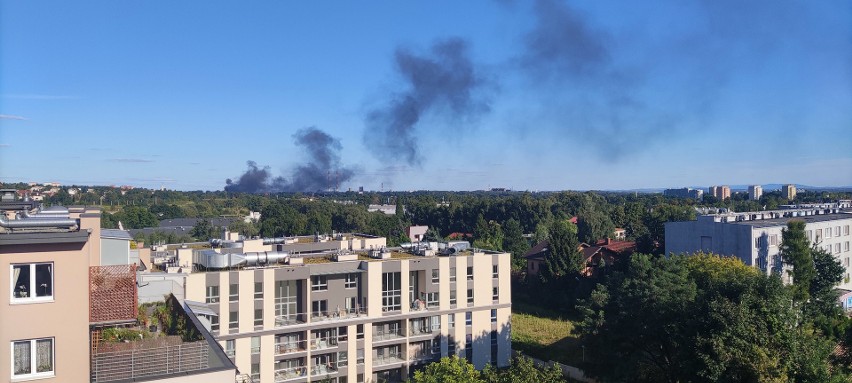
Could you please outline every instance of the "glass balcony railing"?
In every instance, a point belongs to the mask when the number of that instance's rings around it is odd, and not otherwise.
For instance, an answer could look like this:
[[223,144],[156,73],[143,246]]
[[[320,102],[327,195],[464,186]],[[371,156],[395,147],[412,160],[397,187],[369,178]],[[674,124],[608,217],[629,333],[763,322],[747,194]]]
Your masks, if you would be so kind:
[[311,368],[311,376],[320,376],[325,375],[332,374],[337,372],[337,366],[335,362],[330,362],[322,364],[316,365]]
[[331,321],[336,320],[343,320],[357,318],[366,316],[368,308],[359,306],[355,308],[344,308],[337,310],[321,311],[311,312],[311,322]]
[[284,382],[291,380],[302,378],[307,376],[307,368],[303,366],[296,367],[291,367],[275,370],[275,377],[274,381],[277,383]]
[[328,336],[330,337],[316,338],[312,339],[310,343],[310,350],[319,350],[337,347],[338,343],[338,338],[335,336]]
[[401,362],[405,362],[401,353],[395,352],[387,354],[379,355],[375,356],[373,360],[373,364],[377,366],[384,365]]
[[373,341],[379,341],[397,339],[404,338],[405,336],[403,332],[399,329],[394,330],[387,330],[389,331],[381,330],[374,330],[373,335]]
[[298,340],[296,341],[280,341],[275,344],[275,356],[282,355],[289,353],[302,352],[306,351],[307,347],[307,340]]

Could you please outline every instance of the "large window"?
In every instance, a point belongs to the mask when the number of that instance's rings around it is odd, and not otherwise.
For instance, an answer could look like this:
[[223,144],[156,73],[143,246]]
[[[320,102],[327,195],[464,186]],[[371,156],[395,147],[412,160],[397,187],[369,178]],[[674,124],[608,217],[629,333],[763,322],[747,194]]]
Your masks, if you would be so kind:
[[469,306],[473,305],[474,303],[474,290],[472,289],[468,289],[467,292],[467,302]]
[[234,302],[238,301],[239,293],[239,289],[238,284],[230,284],[229,287],[229,300],[230,302]]
[[465,315],[465,325],[467,326],[471,326],[472,324],[472,312],[466,312]]
[[357,288],[357,275],[353,273],[348,273],[350,274],[346,274],[345,283],[344,287],[347,289],[352,289]]
[[388,273],[383,273],[382,278],[382,287],[383,311],[396,311],[401,310],[401,273],[397,272],[390,272]]
[[36,263],[34,264],[20,264],[11,266],[11,300],[13,303],[26,302],[49,301],[53,299],[53,263]]
[[467,280],[472,281],[473,279],[473,268],[472,266],[468,266],[467,269]]
[[43,339],[37,339],[18,341],[12,342],[12,375],[13,379],[46,377],[53,376],[54,372],[54,342],[53,338],[45,338]]
[[263,297],[263,282],[255,282],[254,285],[254,298],[257,299],[262,299]]
[[205,302],[208,303],[218,303],[219,301],[219,286],[207,286],[206,291],[206,297]]
[[498,265],[492,265],[492,278],[498,278],[499,276],[499,272]]
[[262,326],[263,324],[263,310],[261,309],[255,309],[254,312],[254,326]]
[[450,270],[450,282],[456,282],[457,277],[456,276],[456,267],[451,267]]
[[312,291],[323,291],[328,289],[327,278],[326,276],[313,276],[312,279]]
[[431,283],[435,284],[439,283],[440,278],[439,273],[439,269],[432,269],[431,272]]
[[298,292],[297,281],[276,281],[275,286],[275,317],[285,323],[297,320],[298,318],[297,308],[298,298]]
[[426,293],[426,306],[429,308],[437,308],[439,305],[439,293],[437,292],[433,292],[429,293]]
[[457,294],[456,290],[451,290],[450,292],[450,296],[449,303],[452,309],[453,308],[457,305]]
[[238,311],[230,311],[229,314],[229,329],[238,329],[239,327],[239,318]]

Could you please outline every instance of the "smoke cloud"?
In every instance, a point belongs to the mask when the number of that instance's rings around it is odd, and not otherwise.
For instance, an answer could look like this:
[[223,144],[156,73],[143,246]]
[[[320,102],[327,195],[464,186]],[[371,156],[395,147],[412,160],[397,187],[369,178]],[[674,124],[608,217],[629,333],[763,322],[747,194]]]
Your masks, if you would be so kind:
[[400,158],[410,165],[415,165],[421,163],[422,155],[418,143],[418,124],[424,116],[430,113],[446,116],[455,119],[473,119],[490,110],[490,100],[481,94],[488,83],[468,56],[467,43],[458,37],[434,43],[429,54],[418,54],[403,48],[398,48],[395,53],[396,68],[405,85],[404,89],[389,96],[382,106],[368,112],[366,119],[365,143],[379,159],[394,163]]
[[235,181],[231,179],[226,180],[225,191],[232,192],[258,193],[297,192],[309,192],[336,189],[341,183],[349,181],[355,174],[354,169],[341,166],[339,153],[342,148],[339,140],[320,130],[315,127],[308,127],[300,130],[293,135],[295,143],[306,151],[308,159],[306,163],[294,167],[289,180],[281,176],[273,177],[269,165],[261,168],[253,161],[247,161],[248,169]]
[[[555,124],[561,135],[575,137],[593,146],[603,160],[616,161],[628,154],[644,149],[656,142],[660,136],[675,134],[675,118],[648,105],[640,99],[638,85],[644,82],[644,72],[617,64],[614,38],[605,31],[597,29],[586,21],[585,17],[566,3],[554,0],[537,0],[533,8],[536,22],[533,28],[524,37],[524,49],[519,59],[521,71],[532,80],[534,92],[548,95],[543,103],[546,119]],[[556,96],[545,91],[555,91]]]

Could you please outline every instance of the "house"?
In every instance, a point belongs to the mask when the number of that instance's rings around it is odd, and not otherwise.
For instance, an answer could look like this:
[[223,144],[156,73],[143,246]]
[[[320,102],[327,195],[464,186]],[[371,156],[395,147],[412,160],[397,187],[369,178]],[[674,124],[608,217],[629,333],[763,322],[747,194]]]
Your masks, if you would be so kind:
[[[583,255],[585,266],[581,274],[588,277],[596,274],[597,267],[600,265],[602,260],[604,264],[613,264],[623,257],[632,254],[636,249],[636,244],[632,241],[617,241],[609,239],[599,241],[593,245],[582,243],[577,248]],[[524,257],[527,261],[527,274],[532,276],[539,275],[545,264],[549,245],[548,241],[542,241],[527,252]]]
[[418,242],[423,240],[427,231],[429,227],[425,225],[412,225],[407,228],[406,233],[409,239],[412,241]]

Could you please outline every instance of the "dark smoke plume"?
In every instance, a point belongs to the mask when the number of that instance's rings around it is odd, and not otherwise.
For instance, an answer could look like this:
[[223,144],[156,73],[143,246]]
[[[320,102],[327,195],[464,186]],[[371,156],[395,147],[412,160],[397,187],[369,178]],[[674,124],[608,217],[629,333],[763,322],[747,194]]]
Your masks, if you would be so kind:
[[369,112],[366,117],[366,130],[364,140],[378,158],[395,162],[401,157],[408,165],[419,164],[422,158],[417,140],[418,123],[427,113],[442,114],[453,119],[466,118],[474,118],[490,110],[490,100],[477,94],[488,84],[468,56],[466,41],[457,38],[436,42],[428,55],[420,55],[399,47],[395,53],[396,67],[406,86],[404,90],[391,95],[384,105]]
[[537,0],[534,6],[536,21],[534,28],[524,36],[525,48],[520,58],[520,68],[535,82],[535,90],[549,87],[557,91],[559,96],[548,95],[545,106],[551,120],[558,121],[565,132],[597,147],[595,151],[608,160],[615,160],[631,151],[640,150],[656,140],[657,136],[674,133],[674,125],[671,118],[663,113],[650,107],[637,97],[637,84],[643,83],[643,72],[628,70],[614,61],[614,39],[607,33],[588,24],[584,17],[564,2],[553,0]]
[[230,179],[226,180],[225,191],[234,192],[258,193],[293,192],[310,192],[335,189],[342,183],[350,180],[354,175],[354,169],[340,166],[339,152],[342,148],[339,140],[314,127],[308,127],[300,130],[293,135],[295,143],[307,151],[309,162],[294,167],[290,180],[280,177],[272,177],[269,166],[259,168],[255,162],[248,161],[248,170],[235,182]]

